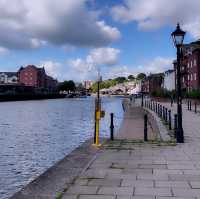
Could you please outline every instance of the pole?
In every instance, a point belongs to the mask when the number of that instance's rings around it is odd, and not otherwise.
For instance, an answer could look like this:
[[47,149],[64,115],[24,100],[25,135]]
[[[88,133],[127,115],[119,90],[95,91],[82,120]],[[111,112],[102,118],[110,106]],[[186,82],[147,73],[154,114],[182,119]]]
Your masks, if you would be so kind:
[[144,99],[143,94],[143,90],[142,92],[142,100],[141,105],[143,108],[144,104],[144,100],[143,102]]
[[112,112],[110,115],[111,120],[110,121],[110,140],[112,140],[113,142],[114,138],[114,115]]
[[148,141],[147,130],[147,114],[145,114],[144,117],[144,141]]
[[177,114],[175,114],[174,117],[174,137],[177,138],[177,127],[178,129],[177,124]]
[[171,127],[171,110],[168,111],[169,115],[169,119],[168,117],[169,121],[169,130],[173,129]]
[[197,113],[197,103],[195,101],[195,113]]
[[182,102],[181,85],[181,73],[180,69],[181,65],[180,67],[181,61],[181,51],[180,46],[177,45],[177,118],[178,122],[177,133],[177,143],[184,143],[184,134],[182,124]]

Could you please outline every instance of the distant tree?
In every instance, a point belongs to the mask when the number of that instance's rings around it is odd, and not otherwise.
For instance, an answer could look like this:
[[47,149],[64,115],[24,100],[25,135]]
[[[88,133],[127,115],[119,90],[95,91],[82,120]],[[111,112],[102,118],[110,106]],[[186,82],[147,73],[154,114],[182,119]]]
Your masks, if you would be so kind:
[[127,79],[124,77],[118,77],[114,79],[117,83],[122,83],[126,81]]
[[144,80],[142,79],[146,78],[146,74],[142,73],[139,73],[137,76],[138,81],[139,80]]
[[135,80],[135,77],[133,75],[129,75],[128,78],[130,80]]
[[76,88],[75,84],[73,80],[68,80],[70,81],[65,81],[61,83],[59,83],[58,88],[59,91],[74,91]]

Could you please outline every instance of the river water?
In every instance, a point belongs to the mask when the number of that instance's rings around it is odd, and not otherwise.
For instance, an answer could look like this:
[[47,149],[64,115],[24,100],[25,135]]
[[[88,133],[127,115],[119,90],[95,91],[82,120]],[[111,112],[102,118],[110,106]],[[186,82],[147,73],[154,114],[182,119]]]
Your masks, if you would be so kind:
[[[0,177],[0,199],[7,199],[31,181],[68,154],[86,140],[93,136],[94,128],[94,97],[87,97],[89,98],[71,99],[62,99],[48,100],[32,101],[6,102],[0,103]],[[101,136],[105,137],[109,136],[109,130],[110,114],[112,111],[115,115],[115,131],[119,128],[123,116],[123,112],[121,102],[121,98],[113,97],[102,97],[102,106],[106,113],[105,118],[101,120]]]

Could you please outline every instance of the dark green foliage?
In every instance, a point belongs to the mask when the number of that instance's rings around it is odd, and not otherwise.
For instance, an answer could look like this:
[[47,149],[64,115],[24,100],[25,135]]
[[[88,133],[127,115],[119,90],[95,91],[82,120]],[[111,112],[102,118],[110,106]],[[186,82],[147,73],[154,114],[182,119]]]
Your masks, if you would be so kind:
[[146,74],[142,73],[141,73],[137,75],[137,79],[140,80],[142,80],[146,78]]
[[186,93],[186,96],[187,98],[200,99],[200,89],[196,90],[194,90]]
[[59,91],[74,91],[76,88],[75,83],[71,80],[67,81],[65,81],[61,83],[59,83],[58,88]]

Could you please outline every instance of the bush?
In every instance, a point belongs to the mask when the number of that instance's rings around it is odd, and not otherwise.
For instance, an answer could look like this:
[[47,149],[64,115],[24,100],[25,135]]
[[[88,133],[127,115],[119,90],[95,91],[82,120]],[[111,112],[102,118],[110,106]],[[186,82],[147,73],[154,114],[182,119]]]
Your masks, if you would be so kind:
[[163,90],[165,89],[159,89],[161,90],[156,90],[152,92],[151,91],[151,96],[156,97],[169,98],[173,98],[174,100],[176,93],[173,89],[173,91]]
[[200,90],[192,90],[194,91],[187,92],[186,95],[187,98],[200,99]]

